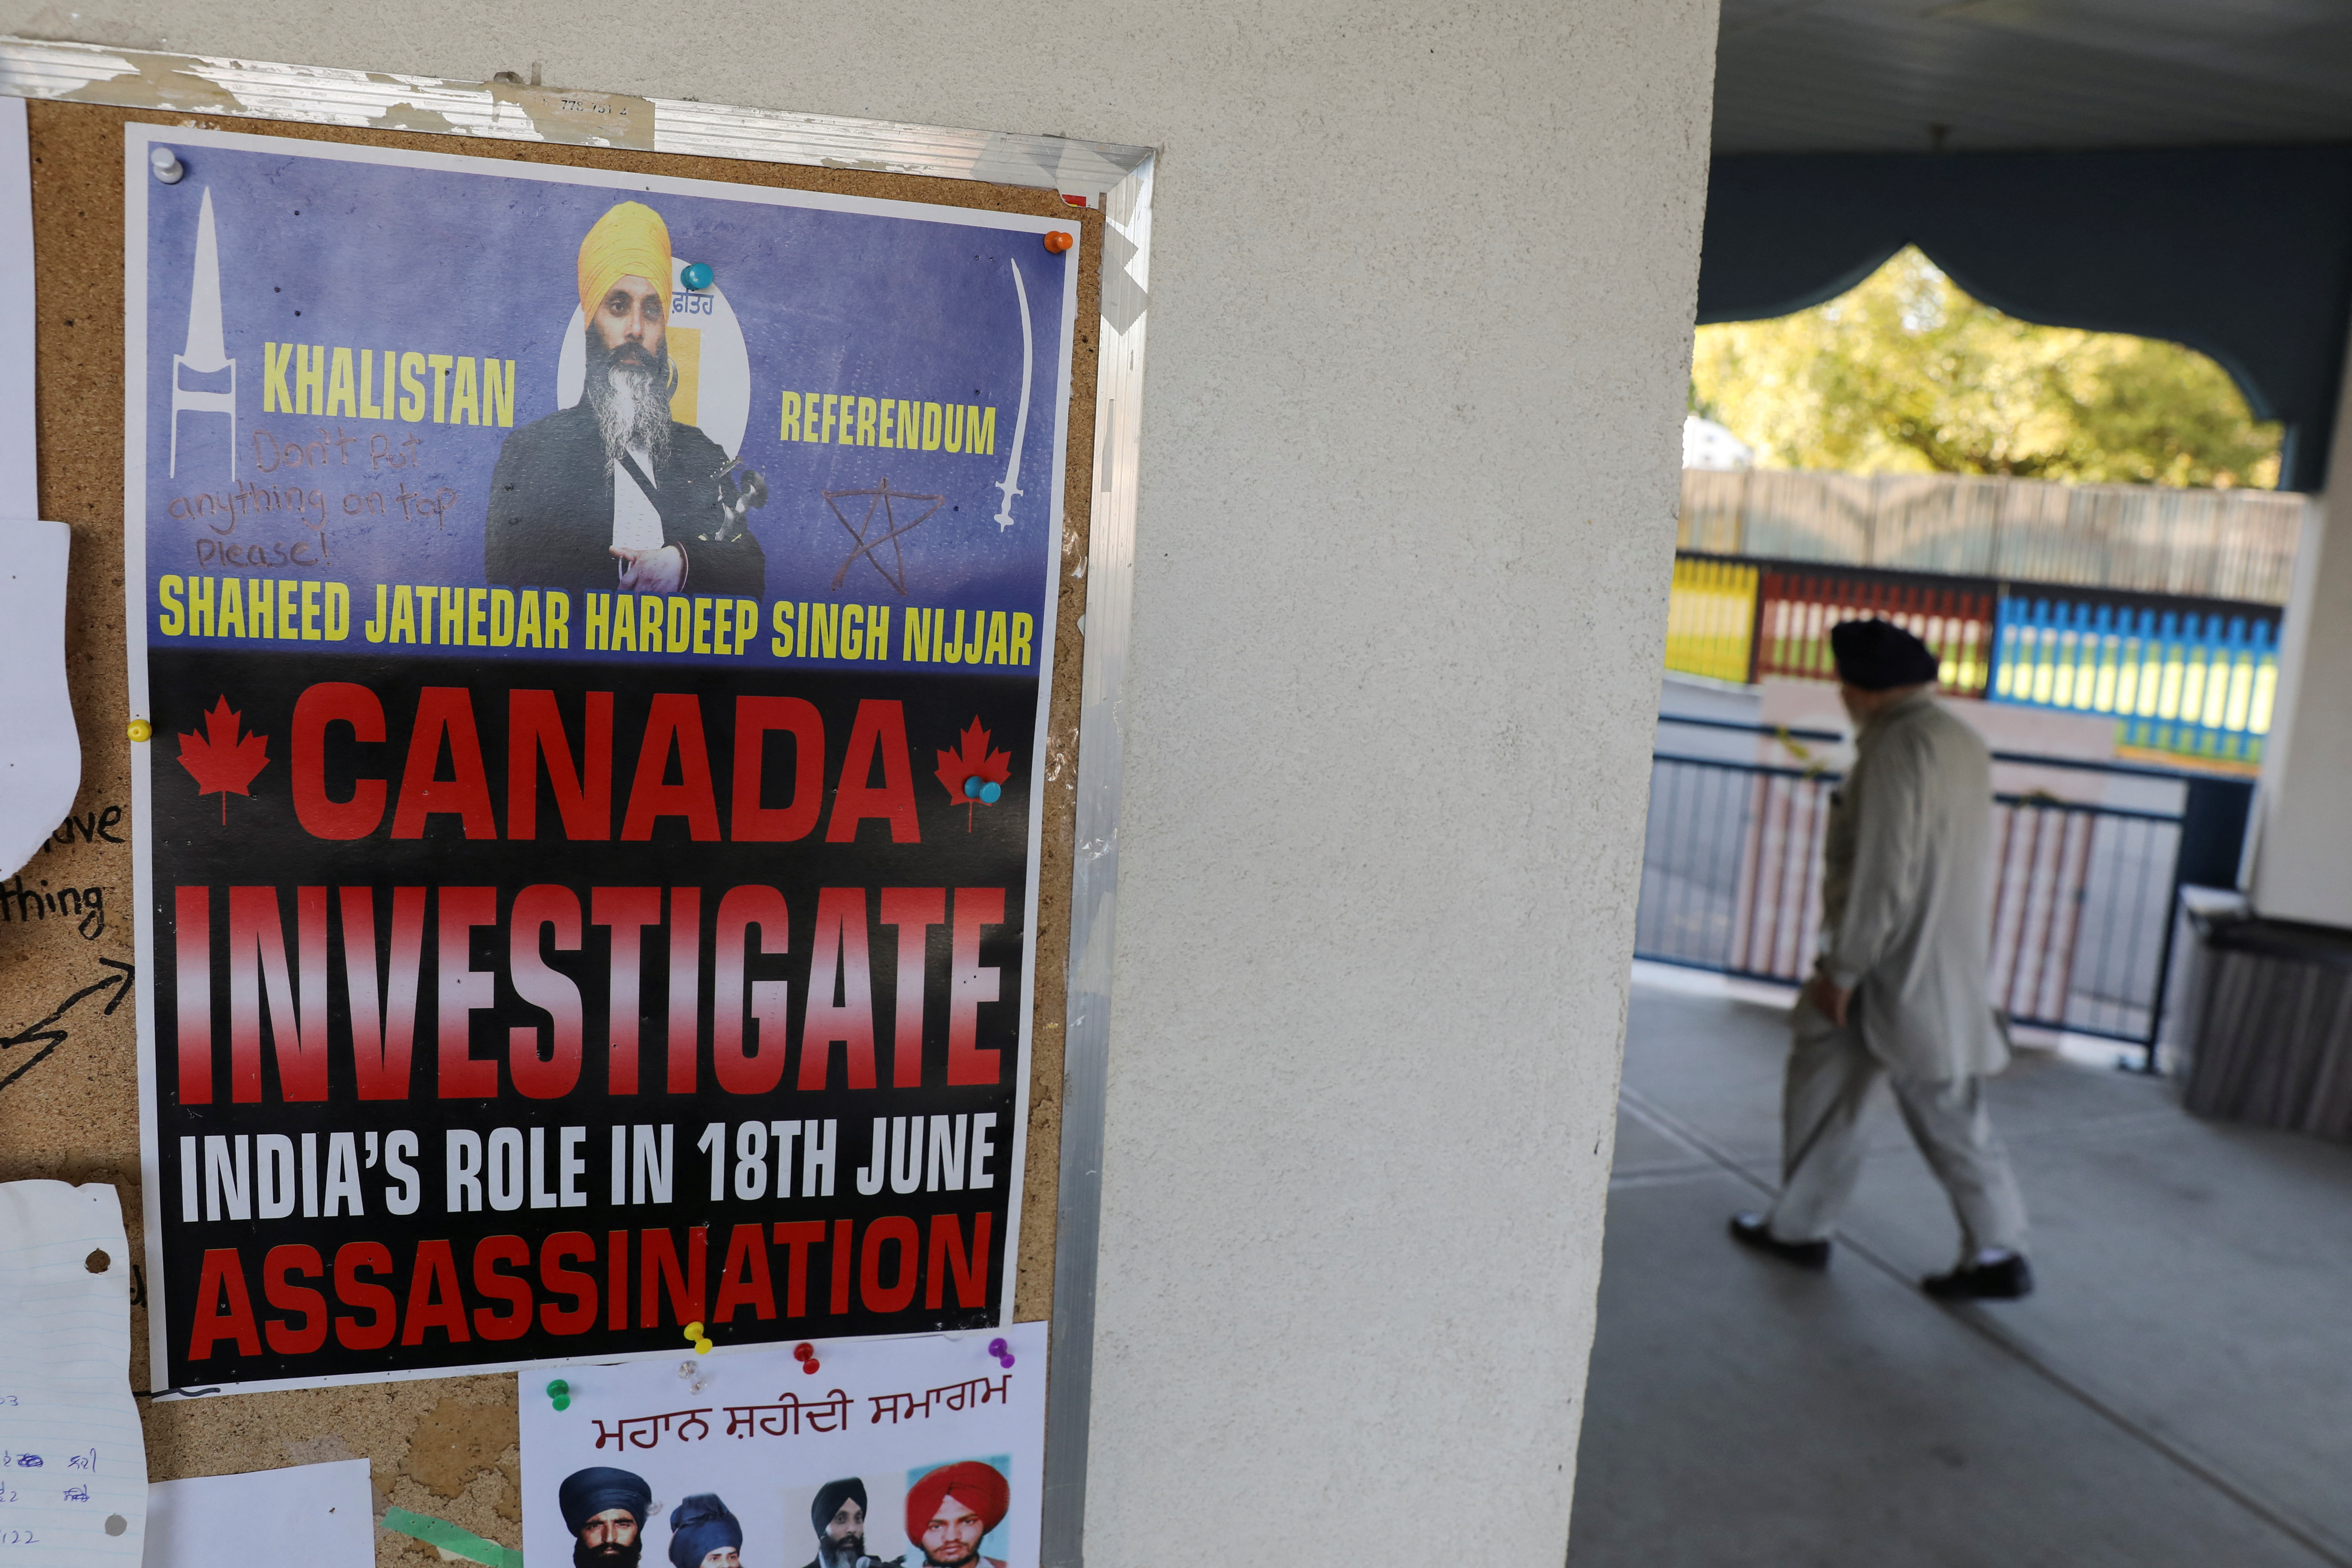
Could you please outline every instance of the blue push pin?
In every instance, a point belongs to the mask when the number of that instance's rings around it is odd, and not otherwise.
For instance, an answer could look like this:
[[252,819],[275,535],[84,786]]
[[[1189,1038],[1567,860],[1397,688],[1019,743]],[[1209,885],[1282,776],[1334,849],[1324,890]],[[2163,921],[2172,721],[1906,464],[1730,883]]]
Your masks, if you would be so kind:
[[964,781],[963,793],[966,798],[993,805],[1000,799],[1003,792],[1001,784],[985,781],[977,775],[971,775]]
[[568,1383],[562,1379],[556,1379],[547,1384],[546,1392],[551,1398],[553,1409],[559,1413],[567,1410],[571,1402]]
[[979,799],[983,792],[983,781],[977,775],[967,776],[963,785],[963,793],[967,799]]
[[991,782],[984,784],[980,793],[980,797],[982,802],[988,804],[995,804],[1002,796],[1002,786],[998,784]]
[[698,291],[709,289],[714,281],[714,270],[708,263],[697,262],[683,268],[681,280],[687,289]]

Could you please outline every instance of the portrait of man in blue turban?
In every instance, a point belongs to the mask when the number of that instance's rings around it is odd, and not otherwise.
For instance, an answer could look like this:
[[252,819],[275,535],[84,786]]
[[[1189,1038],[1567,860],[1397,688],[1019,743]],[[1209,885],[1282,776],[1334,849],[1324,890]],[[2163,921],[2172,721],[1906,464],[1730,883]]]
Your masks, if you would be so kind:
[[559,1506],[568,1531],[574,1537],[573,1560],[576,1568],[635,1568],[642,1552],[642,1531],[653,1500],[650,1487],[640,1476],[616,1468],[594,1467],[573,1472],[559,1487]]

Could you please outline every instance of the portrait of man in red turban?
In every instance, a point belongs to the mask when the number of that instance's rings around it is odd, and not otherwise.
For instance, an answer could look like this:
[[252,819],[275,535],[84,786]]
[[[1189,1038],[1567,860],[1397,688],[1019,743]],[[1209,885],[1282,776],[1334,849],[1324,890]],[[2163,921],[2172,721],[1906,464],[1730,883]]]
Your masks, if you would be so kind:
[[1004,1518],[1010,1508],[1010,1483],[992,1465],[970,1459],[929,1471],[908,1489],[906,1502],[907,1537],[921,1550],[923,1568],[1004,1568],[1002,1560],[982,1557],[980,1549],[982,1538]]

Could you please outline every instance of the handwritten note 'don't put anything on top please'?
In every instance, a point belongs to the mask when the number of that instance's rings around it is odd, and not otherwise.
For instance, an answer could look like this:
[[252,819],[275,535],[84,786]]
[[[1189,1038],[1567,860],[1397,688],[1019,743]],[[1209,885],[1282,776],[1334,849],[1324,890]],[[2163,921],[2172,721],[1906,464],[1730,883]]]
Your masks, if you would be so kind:
[[118,1195],[111,1186],[36,1180],[0,1184],[0,1568],[140,1563],[143,1541],[147,1477],[141,1422],[128,1385],[130,1257]]

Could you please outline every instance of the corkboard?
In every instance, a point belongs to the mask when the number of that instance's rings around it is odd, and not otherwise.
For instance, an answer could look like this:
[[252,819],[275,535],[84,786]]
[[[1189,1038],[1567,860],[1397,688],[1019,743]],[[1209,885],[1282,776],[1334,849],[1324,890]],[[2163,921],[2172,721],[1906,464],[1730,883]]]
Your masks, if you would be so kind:
[[[1016,1319],[1048,1317],[1053,1281],[1080,671],[1099,307],[1101,212],[1071,208],[1051,191],[894,174],[237,119],[208,118],[37,100],[28,105],[38,287],[37,406],[41,515],[72,525],[66,656],[85,763],[74,815],[10,886],[38,891],[79,890],[100,913],[0,921],[0,1038],[27,1034],[60,1004],[132,962],[132,847],[123,599],[123,124],[132,121],[236,131],[1060,216],[1083,231],[1053,689],[1045,743],[1045,795],[1027,1154],[1014,1297]],[[371,1458],[378,1499],[520,1546],[515,1376],[503,1374],[142,1404],[151,1475],[157,1480],[356,1457]],[[134,1010],[104,987],[82,996],[33,1038],[0,1047],[0,1180],[39,1177],[113,1184],[121,1194],[134,1258],[142,1257]],[[432,1547],[379,1530],[378,1563],[439,1563]],[[147,1328],[142,1302],[132,1310],[132,1387],[148,1388]]]

